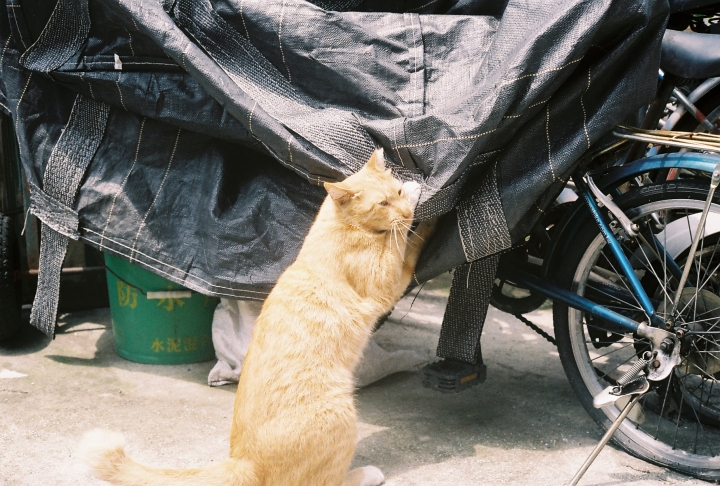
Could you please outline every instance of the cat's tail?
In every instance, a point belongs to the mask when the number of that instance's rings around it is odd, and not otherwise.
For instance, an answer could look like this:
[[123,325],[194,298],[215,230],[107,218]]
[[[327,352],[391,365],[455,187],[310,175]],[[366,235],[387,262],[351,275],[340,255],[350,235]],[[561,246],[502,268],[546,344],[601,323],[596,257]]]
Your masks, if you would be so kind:
[[80,444],[80,455],[97,478],[118,486],[229,486],[249,486],[256,484],[254,468],[250,460],[240,459],[230,459],[208,467],[187,469],[163,469],[151,468],[138,463],[126,455],[124,450],[125,442],[122,434],[105,430],[96,429],[85,434]]

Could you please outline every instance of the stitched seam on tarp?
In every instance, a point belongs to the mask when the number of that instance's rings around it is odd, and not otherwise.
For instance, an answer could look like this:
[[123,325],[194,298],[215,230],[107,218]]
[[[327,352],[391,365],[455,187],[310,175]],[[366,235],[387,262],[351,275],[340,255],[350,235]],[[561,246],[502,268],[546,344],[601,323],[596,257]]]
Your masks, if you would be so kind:
[[239,12],[242,20],[243,26],[245,30],[246,38],[249,42],[249,32],[246,24],[245,17],[243,13],[244,0],[240,0]]
[[248,131],[253,135],[254,135],[252,127],[252,123],[255,109],[256,108],[258,104],[256,100],[249,114],[249,120]]
[[16,106],[16,116],[19,112],[19,108],[22,101],[32,78],[33,73],[30,73],[27,80],[20,97]]
[[[551,99],[549,98],[546,99],[532,104],[525,108],[525,110],[528,110],[532,108],[545,103],[549,101]],[[519,114],[511,115],[507,115],[502,118],[518,118],[522,116],[526,113],[526,111]]]
[[85,78],[85,72],[82,72],[80,75],[81,80],[85,82],[87,85],[88,86],[91,98],[94,100],[96,99],[92,88],[92,84],[88,81]]
[[118,72],[118,79],[116,80],[116,84],[119,95],[121,105],[125,111],[128,111],[127,108],[124,103],[122,94],[120,86],[120,80],[122,73],[121,71],[119,74]]
[[548,162],[551,174],[552,179],[553,183],[556,179],[556,178],[552,162],[551,141],[549,132],[550,114],[550,106],[549,102],[546,106],[546,122],[545,127],[547,143],[548,153]]
[[433,144],[446,141],[469,140],[480,138],[486,135],[497,131],[497,128],[475,135],[462,136],[456,137],[448,137],[440,139],[435,140],[431,142],[427,142],[423,143],[402,145],[395,148],[411,148],[427,146],[433,145]]
[[9,35],[7,40],[3,48],[2,53],[0,56],[0,75],[3,71],[3,66],[2,62],[4,58],[5,54],[6,51],[12,37],[12,36]]
[[133,242],[132,252],[130,256],[130,260],[133,261],[133,256],[139,237],[148,217],[160,195],[164,186],[170,171],[175,155],[182,129],[178,129],[175,141],[169,161],[157,192],[152,202],[144,216],[139,226]]
[[118,197],[123,191],[126,184],[138,160],[139,151],[146,119],[146,117],[143,117],[136,146],[135,156],[130,168],[123,180],[119,188],[114,195],[111,206],[101,237],[99,246],[101,251],[103,250],[103,241],[111,219]]
[[587,148],[589,149],[591,145],[590,139],[587,127],[587,115],[585,106],[583,98],[585,94],[589,91],[591,82],[591,70],[589,67],[588,72],[588,81],[586,89],[580,97],[580,101],[583,113],[583,126],[586,139],[587,143]]
[[126,32],[128,36],[129,40],[129,46],[131,53],[134,58],[135,54],[132,44],[132,36],[129,30],[124,26],[123,27],[123,28]]
[[[110,237],[106,236],[105,239],[113,244],[123,248],[130,249],[134,255],[140,255],[145,258],[156,263],[161,264],[186,275],[186,278],[193,278],[210,287],[240,292],[246,292],[262,294],[267,294],[264,292],[240,289],[234,289],[231,287],[227,287],[213,284],[210,282],[194,275],[187,273],[187,271],[173,266],[138,250],[124,244]],[[150,266],[146,263],[136,257],[134,260],[137,263],[141,263],[153,269],[166,275],[173,276],[171,274]],[[101,236],[101,234],[88,228],[83,228],[82,231]],[[116,250],[112,250],[106,245],[104,250],[111,250],[128,258],[133,258],[129,255],[123,254]],[[85,236],[81,236],[81,239],[97,244],[97,242]]]
[[583,57],[581,57],[556,68],[548,69],[539,71],[535,73],[528,74],[506,81],[502,82],[498,87],[503,87],[507,85],[512,84],[520,80],[538,76],[559,71],[565,69],[565,68],[582,61]]
[[285,60],[285,56],[283,48],[282,39],[282,25],[284,16],[286,1],[284,0],[281,6],[281,10],[278,29],[278,39],[279,47],[283,64],[287,72],[289,82],[292,83],[292,79],[290,71],[288,66]]
[[[23,45],[24,49],[28,50],[27,49],[27,45],[23,37],[17,17],[17,15],[14,10],[12,14],[12,15],[20,41]],[[22,6],[15,4],[10,4],[12,5],[8,5],[8,7],[16,8],[20,8]]]
[[188,41],[188,42],[185,47],[182,51],[181,56],[181,64],[184,70],[187,71],[187,68],[185,64],[185,60],[188,49],[192,46],[192,43]]
[[49,72],[58,68],[67,61],[83,44],[90,30],[90,18],[87,0],[59,0],[48,21],[37,40],[20,56],[20,64],[28,69],[41,72]]

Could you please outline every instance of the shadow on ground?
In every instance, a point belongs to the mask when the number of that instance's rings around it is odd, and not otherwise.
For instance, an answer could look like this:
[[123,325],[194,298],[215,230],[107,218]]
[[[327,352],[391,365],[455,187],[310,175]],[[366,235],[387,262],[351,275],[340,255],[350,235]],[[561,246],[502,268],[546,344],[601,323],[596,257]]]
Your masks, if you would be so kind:
[[[235,387],[211,388],[205,384],[214,361],[185,365],[151,365],[128,362],[114,352],[109,309],[71,313],[61,317],[58,336],[51,341],[32,329],[25,329],[15,342],[0,348],[0,368],[14,371],[17,378],[0,380],[0,484],[35,486],[41,484],[68,486],[105,484],[89,479],[75,452],[81,434],[96,427],[122,431],[128,438],[128,452],[148,464],[166,467],[187,467],[218,461],[226,458]],[[358,391],[356,400],[359,414],[359,441],[354,465],[374,464],[385,472],[388,486],[452,486],[505,485],[554,486],[568,482],[602,435],[574,397],[561,368],[555,348],[511,316],[490,309],[483,334],[483,355],[488,367],[487,382],[459,394],[441,394],[422,387],[420,370],[396,374]],[[434,356],[449,282],[445,281],[403,298],[388,321],[377,332],[376,339],[386,350],[413,349],[430,357]],[[606,448],[580,484],[597,486],[626,485],[707,484],[647,463],[614,448]],[[529,317],[546,331],[552,333],[551,312],[542,309]]]

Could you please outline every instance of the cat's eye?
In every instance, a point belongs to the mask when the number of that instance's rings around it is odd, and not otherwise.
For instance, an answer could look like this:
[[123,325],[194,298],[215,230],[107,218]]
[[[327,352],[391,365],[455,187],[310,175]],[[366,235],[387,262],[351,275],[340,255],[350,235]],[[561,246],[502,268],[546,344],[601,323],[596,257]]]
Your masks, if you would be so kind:
[[402,188],[398,190],[398,195],[401,196],[403,195],[403,191]]
[[384,201],[380,201],[378,204],[382,206],[387,206],[389,204],[388,200],[382,200]]

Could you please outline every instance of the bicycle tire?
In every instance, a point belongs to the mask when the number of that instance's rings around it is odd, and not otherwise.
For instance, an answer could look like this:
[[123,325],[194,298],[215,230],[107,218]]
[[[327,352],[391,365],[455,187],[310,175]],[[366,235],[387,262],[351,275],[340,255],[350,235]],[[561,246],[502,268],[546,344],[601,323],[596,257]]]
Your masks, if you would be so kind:
[[[720,457],[713,451],[713,444],[720,444],[720,429],[710,422],[704,423],[699,414],[683,413],[691,404],[673,403],[678,410],[672,411],[668,400],[677,402],[677,393],[669,393],[676,382],[681,383],[688,375],[682,375],[681,364],[665,382],[658,385],[636,407],[614,435],[613,441],[631,454],[656,464],[707,480],[720,480]],[[615,405],[599,409],[593,407],[593,396],[607,386],[624,371],[623,367],[643,350],[643,341],[616,331],[615,338],[598,343],[591,338],[592,320],[582,313],[556,301],[553,307],[554,328],[560,359],[571,386],[585,409],[603,430],[607,430],[621,410]],[[614,200],[632,220],[641,223],[653,213],[667,215],[665,238],[676,220],[675,232],[684,223],[682,213],[683,207],[687,224],[701,210],[709,187],[701,181],[673,181],[637,188]],[[589,220],[578,230],[562,267],[556,269],[557,284],[582,295],[593,290],[592,279],[611,277],[605,273],[610,265],[605,262],[605,244],[594,221]],[[662,282],[656,270],[653,276],[661,295],[673,285],[665,272]],[[713,224],[720,219],[720,196],[716,195],[711,209]],[[663,265],[658,259],[653,262],[648,258],[643,271],[652,275],[652,270]],[[687,437],[695,431],[694,451],[683,450]],[[714,392],[711,386],[707,399],[708,404],[720,411],[719,399],[709,398]],[[627,302],[625,312],[628,316],[633,313],[633,303]],[[639,247],[634,251],[626,245],[623,250],[638,257]],[[657,297],[658,290],[651,292],[648,283],[643,283],[651,297]],[[676,422],[674,443],[670,443],[673,422]],[[694,360],[692,349],[683,362]],[[709,287],[698,286],[700,292],[710,292]],[[701,429],[703,442],[698,449],[698,439]],[[687,415],[693,415],[698,420],[690,421]],[[676,447],[681,434],[681,447]],[[622,363],[615,368],[613,361]],[[614,283],[623,282],[620,276]],[[716,296],[720,289],[712,289]],[[720,393],[720,382],[715,391]],[[623,305],[616,310],[622,312]],[[627,354],[628,361],[622,362]]]
[[21,307],[18,299],[17,286],[15,280],[15,261],[13,249],[13,235],[10,218],[0,213],[0,340],[4,341],[15,336],[20,329],[21,321]]

